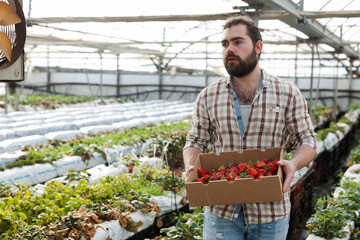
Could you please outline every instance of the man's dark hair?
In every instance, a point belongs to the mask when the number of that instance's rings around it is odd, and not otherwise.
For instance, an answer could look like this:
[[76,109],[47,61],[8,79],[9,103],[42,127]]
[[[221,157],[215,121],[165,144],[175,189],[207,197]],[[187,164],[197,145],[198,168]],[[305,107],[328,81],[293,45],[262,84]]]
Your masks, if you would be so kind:
[[[262,41],[262,37],[259,29],[256,25],[255,22],[248,18],[243,16],[238,16],[236,17],[232,17],[227,20],[223,28],[223,30],[224,30],[233,26],[235,26],[241,24],[245,25],[247,28],[247,33],[252,40],[254,47],[259,40]],[[258,57],[260,60],[260,53]]]

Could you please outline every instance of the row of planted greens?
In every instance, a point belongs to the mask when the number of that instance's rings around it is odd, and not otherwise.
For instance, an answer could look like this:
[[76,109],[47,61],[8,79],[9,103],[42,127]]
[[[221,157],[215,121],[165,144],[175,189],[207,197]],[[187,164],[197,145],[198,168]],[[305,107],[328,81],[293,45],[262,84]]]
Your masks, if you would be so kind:
[[189,120],[185,120],[181,121],[168,123],[162,123],[158,125],[148,125],[129,129],[115,130],[108,132],[101,132],[94,134],[90,134],[86,136],[79,136],[69,140],[50,140],[48,143],[34,146],[26,146],[23,148],[24,154],[17,159],[17,161],[5,165],[5,167],[0,167],[0,171],[7,169],[40,163],[49,163],[68,156],[81,156],[85,162],[86,161],[93,157],[95,152],[102,154],[104,158],[106,157],[105,148],[111,148],[114,146],[132,146],[142,144],[150,140],[152,143],[157,145],[155,155],[160,156],[164,147],[169,143],[168,147],[167,158],[171,160],[173,157],[178,165],[181,161],[182,147],[184,145],[187,132],[191,124]]
[[[21,95],[15,94],[9,95],[7,100],[9,104],[13,107],[17,104],[21,106],[39,107],[45,109],[53,109],[61,107],[65,105],[75,104],[88,102],[97,101],[104,104],[107,102],[105,101],[99,101],[104,99],[107,100],[106,98],[101,99],[97,97],[76,96],[62,95],[61,94],[57,95],[45,93],[41,93],[37,94],[29,94]],[[134,98],[120,98],[116,99],[111,99],[111,102],[117,102],[121,103],[126,102],[135,102]],[[0,101],[5,101],[5,95],[0,95]]]
[[[116,177],[110,176],[105,177],[95,184],[90,185],[86,178],[76,178],[76,184],[70,182],[65,184],[54,181],[47,185],[42,195],[34,194],[31,187],[21,186],[11,187],[0,184],[0,239],[28,240],[47,239],[91,239],[96,233],[97,228],[101,227],[101,223],[112,220],[117,220],[122,227],[131,232],[135,233],[145,223],[131,219],[131,213],[140,212],[149,216],[157,216],[161,211],[157,203],[152,200],[152,196],[166,196],[170,190],[180,193],[184,187],[184,182],[178,176],[172,176],[172,172],[167,168],[161,169],[141,167],[132,174],[126,173]],[[169,185],[169,179],[177,179]]]
[[315,212],[308,221],[306,226],[310,235],[309,240],[314,239],[315,236],[325,239],[331,239],[335,238],[342,239],[349,239],[350,233],[354,230],[352,224],[354,222],[358,219],[358,213],[360,210],[360,152],[360,139],[359,135],[360,133],[358,130],[356,138],[358,141],[358,145],[352,149],[346,165],[350,167],[345,172],[340,174],[340,179],[338,188],[333,193],[319,199],[318,200],[315,208]]

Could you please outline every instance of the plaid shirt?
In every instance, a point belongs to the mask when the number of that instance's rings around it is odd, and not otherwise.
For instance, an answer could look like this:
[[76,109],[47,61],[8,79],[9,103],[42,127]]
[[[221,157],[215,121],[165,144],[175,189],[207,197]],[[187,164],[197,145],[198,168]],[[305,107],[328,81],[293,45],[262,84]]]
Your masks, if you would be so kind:
[[[316,149],[316,138],[305,100],[299,89],[293,83],[282,81],[262,70],[264,89],[258,89],[252,102],[248,122],[243,137],[241,137],[234,106],[233,94],[233,90],[230,85],[230,77],[225,78],[212,84],[201,91],[194,105],[194,110],[192,122],[192,127],[187,137],[187,141],[184,149],[188,147],[195,147],[205,152],[209,143],[214,139],[213,152],[217,154],[226,151],[236,151],[241,152],[245,149],[251,149],[284,146],[287,138],[290,133],[292,137],[291,140],[295,147],[305,144]],[[242,204],[245,218],[247,224],[255,224],[268,223],[281,219],[290,213],[291,208],[290,199],[290,190],[284,196],[283,200],[279,202],[253,203]],[[237,205],[217,205],[210,207],[210,211],[215,215],[232,220]]]

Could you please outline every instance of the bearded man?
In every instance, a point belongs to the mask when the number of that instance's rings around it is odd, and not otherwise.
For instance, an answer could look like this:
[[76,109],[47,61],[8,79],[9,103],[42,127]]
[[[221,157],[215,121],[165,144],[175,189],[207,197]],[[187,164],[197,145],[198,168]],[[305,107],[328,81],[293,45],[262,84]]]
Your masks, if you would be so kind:
[[290,203],[290,185],[297,170],[305,166],[313,160],[316,154],[316,137],[308,111],[306,101],[297,86],[292,83],[280,80],[276,77],[269,74],[263,69],[259,67],[259,61],[263,46],[261,33],[253,21],[244,17],[235,17],[227,20],[224,26],[221,43],[224,66],[230,75],[210,85],[201,91],[195,103],[191,129],[187,137],[187,141],[183,151],[186,176],[194,169],[194,165],[199,154],[206,151],[209,143],[213,140],[213,152],[217,154],[226,151],[236,151],[241,152],[246,149],[265,149],[269,147],[275,147],[284,146],[288,137],[296,149],[294,156],[290,161],[282,160],[277,163],[283,167],[286,176],[283,186],[284,197],[282,201],[276,202],[207,206],[205,212],[203,235],[204,240],[227,239],[252,240],[286,240],[289,225]]

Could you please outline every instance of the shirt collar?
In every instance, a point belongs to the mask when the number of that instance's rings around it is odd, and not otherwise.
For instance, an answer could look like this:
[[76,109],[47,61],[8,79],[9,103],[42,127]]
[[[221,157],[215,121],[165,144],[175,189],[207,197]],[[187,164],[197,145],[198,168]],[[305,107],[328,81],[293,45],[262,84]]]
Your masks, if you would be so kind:
[[[268,87],[269,81],[268,82],[269,77],[267,73],[264,69],[260,68],[262,72],[262,77],[259,87],[259,89],[262,89]],[[226,76],[226,83],[227,87],[233,88],[231,87],[233,87],[232,82],[232,78],[230,76]]]

